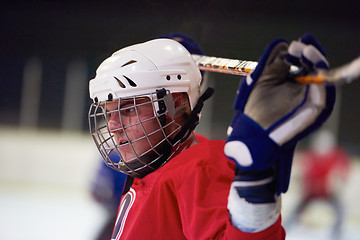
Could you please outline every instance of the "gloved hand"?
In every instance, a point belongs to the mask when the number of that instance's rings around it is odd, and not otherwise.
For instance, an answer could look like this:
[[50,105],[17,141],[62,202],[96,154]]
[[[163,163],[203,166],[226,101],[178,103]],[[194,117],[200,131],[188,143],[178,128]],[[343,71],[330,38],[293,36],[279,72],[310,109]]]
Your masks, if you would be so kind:
[[293,75],[289,72],[290,64],[297,65],[300,69],[302,74],[309,74],[320,68],[327,68],[328,64],[324,52],[318,42],[310,35],[306,35],[297,41],[293,41],[290,45],[283,39],[277,39],[270,44],[260,59],[256,68],[241,84],[235,101],[234,108],[237,112],[228,130],[228,138],[224,150],[225,155],[236,163],[241,172],[254,170],[259,171],[266,171],[271,168],[275,167],[276,194],[287,191],[289,183],[293,153],[297,142],[322,125],[331,113],[335,102],[335,90],[334,86],[316,85],[303,85],[296,82]]

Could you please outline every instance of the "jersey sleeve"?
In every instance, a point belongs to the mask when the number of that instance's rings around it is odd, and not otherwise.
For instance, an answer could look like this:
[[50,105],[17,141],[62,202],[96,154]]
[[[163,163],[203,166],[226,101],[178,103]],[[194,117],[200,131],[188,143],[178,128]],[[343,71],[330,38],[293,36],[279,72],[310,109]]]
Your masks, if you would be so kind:
[[192,153],[192,161],[196,161],[192,168],[184,172],[184,178],[178,190],[178,201],[183,231],[187,239],[244,239],[279,240],[285,238],[285,232],[281,225],[280,217],[277,222],[269,228],[263,231],[256,233],[249,233],[243,232],[233,227],[229,219],[227,207],[227,198],[229,193],[230,185],[234,176],[234,171],[235,165],[229,160],[224,155],[219,149],[223,149],[223,144],[218,143],[214,144],[214,140],[200,145],[207,145],[200,148],[199,145]]

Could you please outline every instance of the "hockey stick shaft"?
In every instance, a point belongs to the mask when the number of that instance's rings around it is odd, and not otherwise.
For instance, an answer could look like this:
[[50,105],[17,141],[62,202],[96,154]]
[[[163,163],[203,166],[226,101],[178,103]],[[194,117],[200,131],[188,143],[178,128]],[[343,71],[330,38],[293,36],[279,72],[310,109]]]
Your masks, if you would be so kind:
[[[314,75],[299,76],[295,77],[296,81],[302,84],[320,84],[324,83],[337,84],[349,83],[356,79],[360,79],[360,57],[359,57],[349,63],[334,69],[328,70],[320,70]],[[258,63],[254,61],[250,61],[233,59],[214,57],[193,54],[192,56],[198,66],[200,70],[230,74],[245,76],[247,76],[251,71],[255,69]],[[291,66],[294,67],[296,70],[296,66]]]
[[214,57],[199,55],[191,54],[194,59],[200,70],[207,71],[217,72],[231,74],[245,76],[256,67],[258,63],[254,61],[249,61],[233,59]]

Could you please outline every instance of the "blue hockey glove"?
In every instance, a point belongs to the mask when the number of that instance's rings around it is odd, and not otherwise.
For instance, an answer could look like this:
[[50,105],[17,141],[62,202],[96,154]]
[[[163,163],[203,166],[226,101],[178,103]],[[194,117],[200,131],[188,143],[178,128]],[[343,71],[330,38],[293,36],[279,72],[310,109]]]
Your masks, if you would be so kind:
[[295,147],[298,141],[306,136],[322,125],[331,113],[335,102],[335,90],[334,86],[318,85],[303,85],[296,82],[290,71],[290,65],[297,65],[303,74],[309,74],[320,68],[329,68],[324,52],[318,42],[310,35],[306,35],[297,41],[293,41],[290,45],[283,39],[277,39],[270,44],[261,57],[256,68],[240,85],[235,102],[234,108],[237,112],[228,130],[228,138],[224,150],[225,155],[236,163],[237,167],[243,172],[260,171],[266,171],[271,168],[275,168],[276,193],[286,192],[288,188],[291,170],[292,160]]

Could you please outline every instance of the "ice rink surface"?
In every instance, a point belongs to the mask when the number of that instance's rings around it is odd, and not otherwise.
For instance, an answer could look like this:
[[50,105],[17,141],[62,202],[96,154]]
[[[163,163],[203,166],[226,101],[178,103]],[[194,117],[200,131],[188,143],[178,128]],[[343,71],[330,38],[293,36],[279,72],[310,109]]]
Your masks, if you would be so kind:
[[[92,200],[89,190],[93,175],[99,163],[99,156],[89,135],[82,133],[72,133],[41,131],[33,131],[14,129],[0,128],[0,240],[18,240],[22,239],[33,240],[51,239],[53,240],[62,239],[92,240],[105,220],[106,212]],[[330,239],[330,228],[334,219],[334,213],[330,205],[317,200],[306,209],[299,222],[287,231],[287,239],[291,240],[306,239],[326,240]],[[360,159],[354,156],[352,164],[350,177],[347,184],[343,186],[341,198],[345,212],[342,240],[360,240],[360,191],[358,185],[360,185]],[[287,194],[283,196],[283,220],[285,221],[299,200],[301,193],[296,155],[294,165],[291,185]]]

